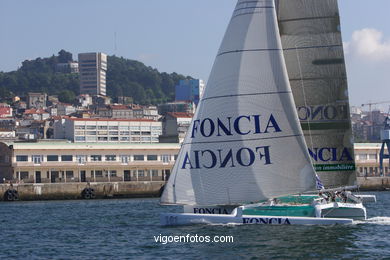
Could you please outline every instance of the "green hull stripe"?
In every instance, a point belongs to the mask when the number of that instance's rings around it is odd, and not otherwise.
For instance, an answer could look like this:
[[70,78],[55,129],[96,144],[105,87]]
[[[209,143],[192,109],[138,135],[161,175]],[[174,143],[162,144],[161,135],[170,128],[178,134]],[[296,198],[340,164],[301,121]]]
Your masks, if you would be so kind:
[[315,215],[315,211],[314,207],[310,206],[263,206],[259,207],[250,209],[244,209],[243,214],[244,215],[254,215],[275,216],[287,216],[308,217],[314,217]]
[[322,172],[329,171],[329,172],[336,171],[355,171],[356,169],[355,164],[351,163],[352,164],[317,164],[313,165],[316,171]]
[[317,122],[315,123],[311,122],[309,123],[305,122],[301,122],[301,126],[302,130],[320,130],[339,129],[350,129],[350,125],[349,122],[331,122],[333,123],[325,122]]

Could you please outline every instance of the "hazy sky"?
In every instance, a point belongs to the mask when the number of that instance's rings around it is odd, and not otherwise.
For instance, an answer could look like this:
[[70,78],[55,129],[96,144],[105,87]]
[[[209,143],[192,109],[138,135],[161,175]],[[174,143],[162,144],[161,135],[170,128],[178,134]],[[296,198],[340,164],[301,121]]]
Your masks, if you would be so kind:
[[[98,51],[138,60],[161,71],[176,72],[207,80],[218,48],[237,0],[66,0],[0,0],[0,71],[16,70],[23,60],[50,56],[62,49],[69,51],[77,58],[77,53]],[[390,85],[388,77],[390,73],[390,25],[389,20],[390,0],[339,0],[343,38],[345,44],[350,97],[352,105],[359,105],[371,101],[375,102],[390,100]],[[386,109],[390,103],[385,105]]]

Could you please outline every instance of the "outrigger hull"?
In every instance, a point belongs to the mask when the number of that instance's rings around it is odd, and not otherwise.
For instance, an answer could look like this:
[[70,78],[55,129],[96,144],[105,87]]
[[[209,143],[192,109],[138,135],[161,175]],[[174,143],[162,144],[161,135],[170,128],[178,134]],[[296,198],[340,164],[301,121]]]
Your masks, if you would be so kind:
[[324,225],[347,224],[352,224],[354,220],[345,218],[328,218],[306,217],[275,216],[249,215],[242,215],[242,209],[238,208],[228,215],[224,214],[202,214],[180,213],[164,213],[160,215],[160,221],[161,225],[166,226],[188,225],[203,224],[215,224],[219,225],[230,224],[253,224],[276,225]]

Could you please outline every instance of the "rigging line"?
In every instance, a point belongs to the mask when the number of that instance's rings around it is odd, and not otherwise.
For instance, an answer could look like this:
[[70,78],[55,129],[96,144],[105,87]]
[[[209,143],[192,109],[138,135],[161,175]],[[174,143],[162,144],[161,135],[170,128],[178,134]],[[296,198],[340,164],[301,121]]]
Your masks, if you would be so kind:
[[[303,78],[302,71],[298,49],[296,49],[296,53],[298,64],[301,80],[301,84],[303,95],[305,106],[306,108],[307,106],[307,102],[306,95],[304,87],[304,83]],[[310,117],[308,117],[308,127],[310,140],[310,144],[312,151],[313,149],[313,142],[311,130],[310,121]],[[312,157],[311,159],[312,163],[314,163]]]

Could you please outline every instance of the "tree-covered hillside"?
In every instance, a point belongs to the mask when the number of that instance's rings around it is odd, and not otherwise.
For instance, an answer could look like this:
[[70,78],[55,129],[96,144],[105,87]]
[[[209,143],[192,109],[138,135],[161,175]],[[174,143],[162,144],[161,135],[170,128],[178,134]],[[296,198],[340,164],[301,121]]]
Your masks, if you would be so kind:
[[[114,56],[108,56],[107,87],[107,94],[114,99],[119,96],[124,96],[133,97],[134,103],[145,104],[158,104],[164,102],[174,100],[174,89],[179,80],[186,77],[175,73],[161,73],[156,69],[145,66],[143,63],[136,61]],[[49,58],[38,58],[34,60],[27,60],[23,62],[21,67],[17,71],[7,72],[0,72],[0,99],[5,99],[14,95],[24,96],[29,92],[45,92],[50,95],[59,95],[60,100],[67,102],[75,96],[79,94],[79,83],[78,74],[56,72],[56,64],[72,61],[72,54],[61,49],[57,56],[54,55]]]

